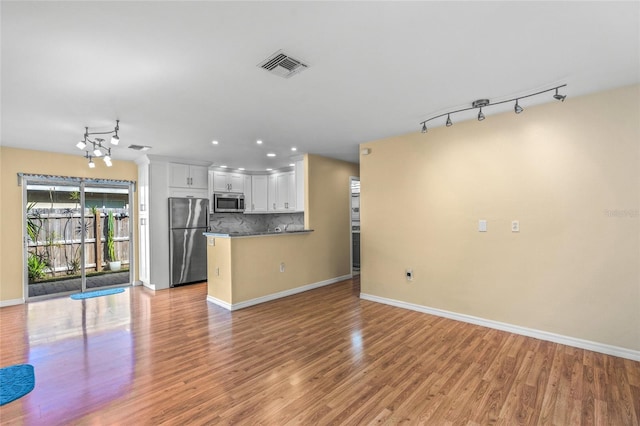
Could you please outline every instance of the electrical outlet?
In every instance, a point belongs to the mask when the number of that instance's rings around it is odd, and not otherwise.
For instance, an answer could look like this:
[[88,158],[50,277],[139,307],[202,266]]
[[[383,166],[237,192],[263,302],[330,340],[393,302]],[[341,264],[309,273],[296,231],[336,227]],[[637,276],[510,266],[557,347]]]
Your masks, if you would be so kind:
[[407,281],[412,281],[413,279],[413,272],[411,268],[407,268],[409,269],[406,269],[405,274]]
[[512,222],[511,229],[513,233],[519,232],[520,228],[519,227],[519,221],[517,220],[513,220]]
[[283,262],[281,263],[280,264],[280,270],[281,274],[283,272],[285,272],[285,263]]

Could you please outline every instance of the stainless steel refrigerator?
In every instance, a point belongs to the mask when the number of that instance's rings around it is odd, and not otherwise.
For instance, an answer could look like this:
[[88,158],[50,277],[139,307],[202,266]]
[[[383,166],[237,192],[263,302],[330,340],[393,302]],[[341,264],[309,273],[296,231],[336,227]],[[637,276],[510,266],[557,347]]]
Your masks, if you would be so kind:
[[171,287],[182,284],[203,281],[207,279],[207,256],[206,237],[202,234],[208,230],[209,220],[209,200],[198,198],[169,198],[170,248],[170,272],[171,278],[170,283]]

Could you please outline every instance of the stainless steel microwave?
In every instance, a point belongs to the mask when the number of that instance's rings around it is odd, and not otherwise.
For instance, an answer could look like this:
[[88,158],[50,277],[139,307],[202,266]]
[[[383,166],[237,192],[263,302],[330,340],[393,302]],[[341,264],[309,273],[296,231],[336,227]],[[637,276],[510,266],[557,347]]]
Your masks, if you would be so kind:
[[243,193],[214,193],[213,196],[214,200],[214,204],[213,208],[214,212],[244,212],[245,208],[245,199]]

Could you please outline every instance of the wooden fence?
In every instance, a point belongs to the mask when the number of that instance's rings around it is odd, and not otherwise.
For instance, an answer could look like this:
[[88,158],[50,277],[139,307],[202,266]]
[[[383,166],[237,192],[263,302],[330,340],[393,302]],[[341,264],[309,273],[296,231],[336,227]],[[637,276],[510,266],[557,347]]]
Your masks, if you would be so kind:
[[[83,230],[81,211],[66,209],[40,209],[29,211],[27,220],[29,256],[34,258],[44,266],[44,279],[55,276],[79,274],[83,262],[87,271],[100,271],[105,267],[106,247],[107,214],[101,212],[93,213],[87,209],[84,213],[85,226]],[[129,233],[130,219],[125,213],[114,210],[114,246],[117,260],[121,261],[123,266],[129,265],[129,252],[130,248]],[[81,260],[81,238],[83,232],[85,240],[85,257]],[[30,269],[30,282],[32,281]]]

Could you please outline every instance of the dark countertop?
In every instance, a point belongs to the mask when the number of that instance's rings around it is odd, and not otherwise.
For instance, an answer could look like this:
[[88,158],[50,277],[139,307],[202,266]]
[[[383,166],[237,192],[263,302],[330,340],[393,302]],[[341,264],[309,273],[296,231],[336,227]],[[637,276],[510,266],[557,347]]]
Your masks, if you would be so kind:
[[262,236],[291,235],[292,234],[307,234],[312,232],[315,230],[297,230],[293,231],[282,231],[278,232],[274,231],[242,232],[228,232],[228,233],[212,231],[203,233],[206,237],[225,238],[255,237]]

